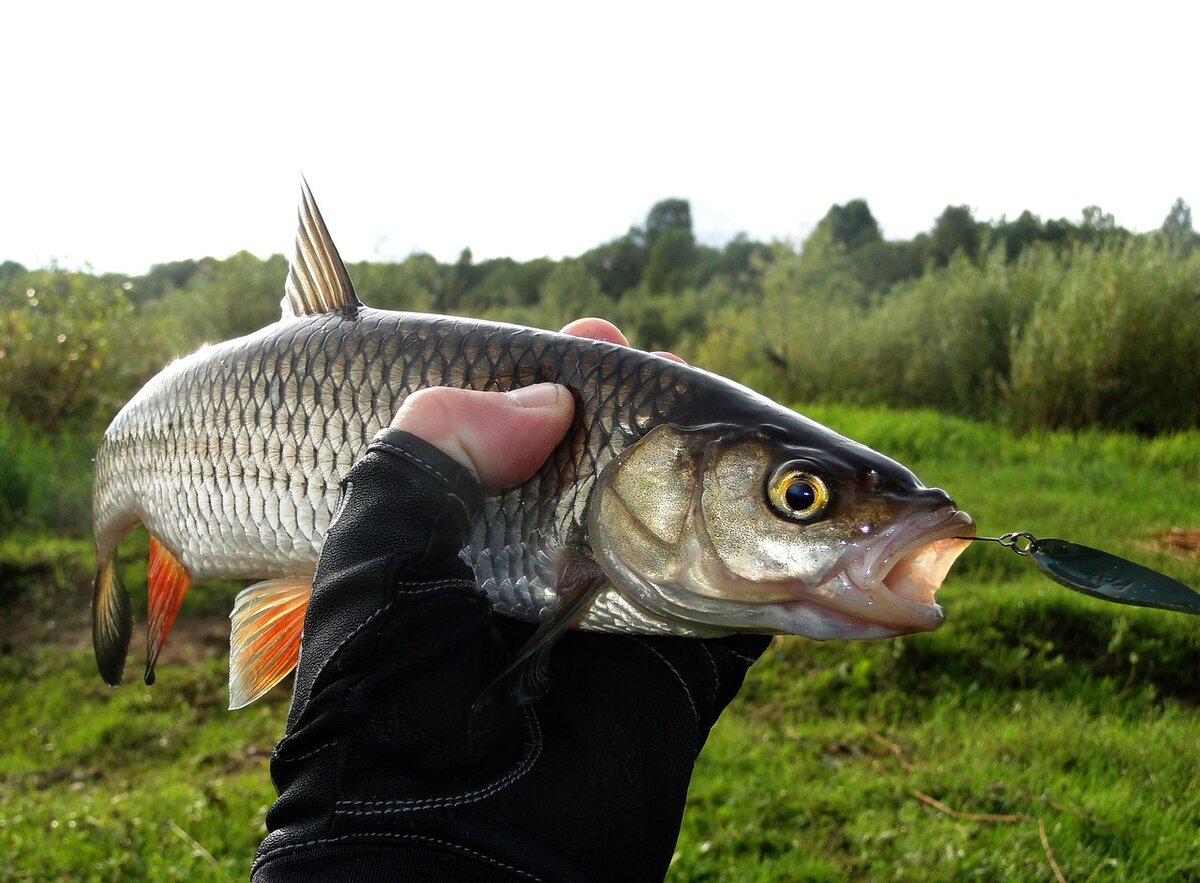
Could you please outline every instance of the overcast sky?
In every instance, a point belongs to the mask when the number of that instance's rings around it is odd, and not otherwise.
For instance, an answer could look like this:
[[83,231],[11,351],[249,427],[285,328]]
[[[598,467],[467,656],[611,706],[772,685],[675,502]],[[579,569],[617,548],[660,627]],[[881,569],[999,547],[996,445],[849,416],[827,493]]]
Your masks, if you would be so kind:
[[1097,204],[1135,231],[1158,227],[1178,196],[1200,209],[1199,5],[1190,3],[679,3],[635,3],[146,3],[8,3],[0,13],[0,260],[140,273],[156,262],[249,250],[261,256],[290,250],[299,177],[305,173],[346,259],[398,259],[419,250],[450,261],[467,245],[477,258],[573,255],[620,235],[665,196],[690,198],[698,235],[717,245],[741,230],[758,239],[801,239],[832,203],[865,197],[888,238],[907,238],[927,228],[947,204],[968,204],[982,220],[1032,210],[1043,217],[1078,218],[1084,205]]

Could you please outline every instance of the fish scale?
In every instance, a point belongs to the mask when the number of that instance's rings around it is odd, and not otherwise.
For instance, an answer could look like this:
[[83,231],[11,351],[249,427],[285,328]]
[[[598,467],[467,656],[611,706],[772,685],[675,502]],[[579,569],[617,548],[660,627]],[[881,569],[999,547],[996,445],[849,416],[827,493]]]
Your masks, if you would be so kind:
[[[547,550],[558,546],[572,525],[580,522],[591,482],[574,480],[580,474],[592,475],[665,412],[665,401],[679,397],[673,387],[680,367],[667,360],[604,343],[572,339],[550,342],[550,332],[418,314],[382,314],[364,308],[352,321],[337,313],[290,319],[243,339],[215,345],[177,362],[121,411],[106,433],[96,458],[95,525],[100,554],[108,553],[129,522],[130,508],[187,568],[193,579],[310,575],[338,496],[340,479],[412,391],[436,384],[484,390],[512,388],[515,372],[533,379],[555,379],[579,390],[583,417],[538,476],[491,501],[471,532],[471,559],[485,585],[495,585],[493,600],[500,611],[534,619],[556,600],[552,580],[529,554],[515,554],[508,548],[534,526]],[[301,467],[297,436],[311,444],[313,465],[302,474],[309,491],[289,483]],[[371,393],[371,409],[365,412],[346,385],[356,376]],[[401,383],[389,387],[386,382],[393,364],[405,365]],[[527,588],[510,596],[508,591],[524,577]],[[217,471],[239,478],[218,483]],[[496,566],[499,559],[521,570]]]
[[[285,675],[295,662],[313,571],[346,474],[413,391],[438,386],[503,392],[551,380],[567,387],[576,401],[572,426],[536,474],[518,487],[486,494],[462,553],[497,612],[543,624],[517,661],[540,654],[564,628],[702,636],[750,630],[827,637],[876,637],[936,627],[943,617],[932,596],[970,523],[942,491],[924,488],[906,468],[725,378],[659,356],[612,343],[477,319],[374,310],[361,304],[306,186],[281,321],[239,339],[204,347],[160,371],[114,418],[97,451],[93,503],[97,560],[92,634],[101,675],[110,683],[120,682],[132,627],[132,607],[111,563],[119,538],[140,521],[152,535],[146,677],[151,680],[159,651],[191,582],[214,578],[262,579],[239,595],[232,616],[230,704],[249,703]],[[820,483],[830,511],[802,517],[786,507],[790,496],[773,490],[780,481]],[[893,566],[903,573],[904,598],[885,585]]]

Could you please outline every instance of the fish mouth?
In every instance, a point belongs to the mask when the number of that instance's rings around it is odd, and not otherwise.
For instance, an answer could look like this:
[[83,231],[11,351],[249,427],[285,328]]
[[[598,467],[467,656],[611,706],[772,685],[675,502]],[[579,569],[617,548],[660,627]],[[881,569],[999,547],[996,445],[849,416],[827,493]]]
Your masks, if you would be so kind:
[[975,535],[975,524],[968,514],[950,505],[933,511],[916,513],[888,528],[878,541],[868,546],[848,549],[832,570],[832,575],[793,604],[818,606],[827,617],[829,627],[836,637],[855,637],[849,632],[862,632],[864,637],[885,637],[937,629],[944,620],[944,612],[935,600],[935,595],[953,564],[970,543],[966,537]]
[[919,514],[900,524],[896,539],[889,543],[875,559],[868,563],[861,585],[868,583],[882,586],[902,600],[921,605],[934,604],[934,596],[953,564],[970,543],[964,536],[975,536],[976,528],[972,518],[965,512],[952,508],[934,513],[939,522],[903,542],[899,539],[909,532],[905,528],[911,525],[920,531]]

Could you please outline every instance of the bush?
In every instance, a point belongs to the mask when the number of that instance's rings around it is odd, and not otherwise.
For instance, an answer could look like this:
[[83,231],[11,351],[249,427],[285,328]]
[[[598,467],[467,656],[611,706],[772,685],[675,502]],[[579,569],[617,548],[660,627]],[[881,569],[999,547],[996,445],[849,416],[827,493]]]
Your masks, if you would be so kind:
[[10,415],[0,425],[0,526],[5,532],[18,528],[25,528],[81,535],[90,528],[91,463],[98,437],[94,440],[90,434],[49,436],[42,430]]
[[8,281],[0,292],[0,399],[6,403],[5,412],[52,433],[64,425],[86,423],[122,384],[121,356],[132,308],[123,286],[106,279],[55,269],[25,273]]
[[962,256],[871,299],[843,255],[835,247],[779,258],[766,273],[763,298],[712,313],[707,330],[695,347],[697,362],[784,401],[804,400],[930,408],[982,419],[1005,419],[1016,427],[1077,428],[1097,426],[1149,435],[1200,425],[1200,252],[1186,256],[1154,236],[1065,249],[1038,244],[1011,263],[999,247],[979,264]]
[[21,456],[20,439],[16,438],[10,421],[0,422],[0,527],[9,528],[26,510],[30,496],[31,478],[26,464]]
[[1045,284],[1023,336],[1015,343],[1007,408],[1016,425],[1073,428],[1096,425],[1148,434],[1196,426],[1200,421],[1200,253],[1184,258],[1161,242],[1147,239],[1100,250],[1077,249],[1066,258],[1067,267],[1054,284]]

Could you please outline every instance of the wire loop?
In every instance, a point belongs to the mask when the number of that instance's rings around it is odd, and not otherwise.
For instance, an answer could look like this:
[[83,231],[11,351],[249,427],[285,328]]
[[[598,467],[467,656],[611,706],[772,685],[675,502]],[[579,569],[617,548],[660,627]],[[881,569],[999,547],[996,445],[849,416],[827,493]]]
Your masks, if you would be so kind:
[[1006,533],[999,537],[975,536],[954,537],[961,540],[994,542],[1014,551],[1017,555],[1025,556],[1038,550],[1038,542],[1034,534],[1024,531]]

